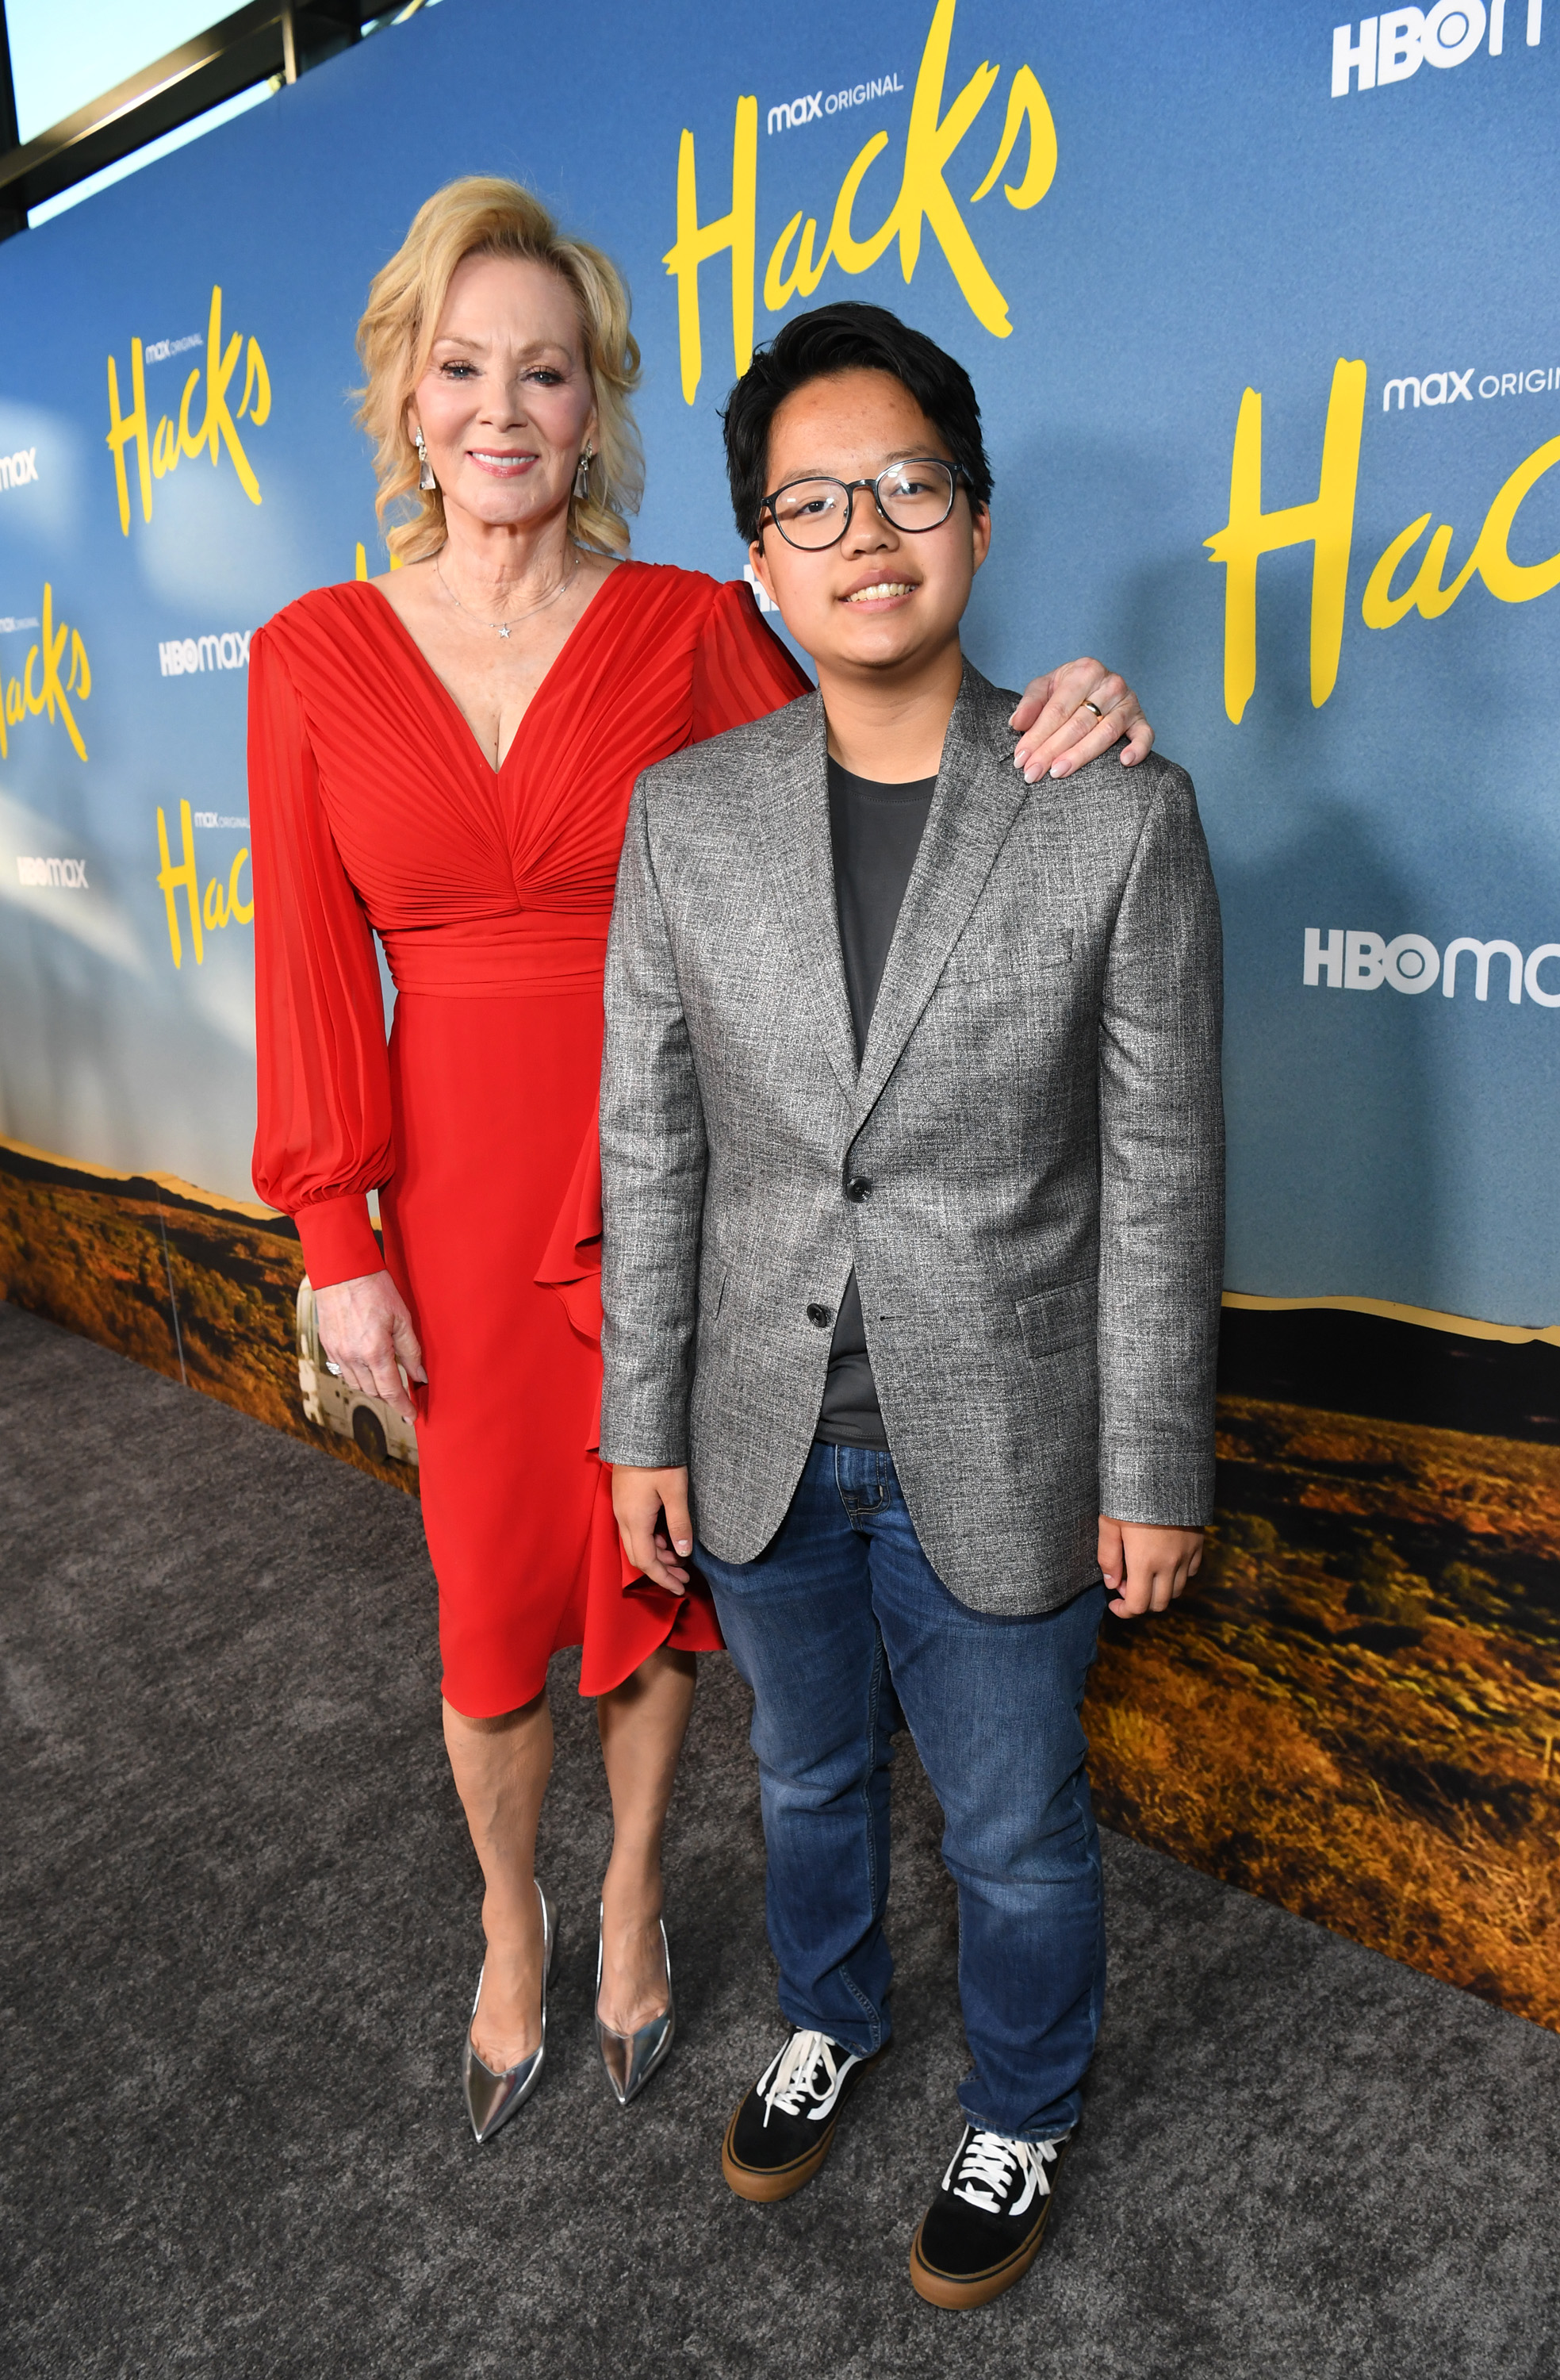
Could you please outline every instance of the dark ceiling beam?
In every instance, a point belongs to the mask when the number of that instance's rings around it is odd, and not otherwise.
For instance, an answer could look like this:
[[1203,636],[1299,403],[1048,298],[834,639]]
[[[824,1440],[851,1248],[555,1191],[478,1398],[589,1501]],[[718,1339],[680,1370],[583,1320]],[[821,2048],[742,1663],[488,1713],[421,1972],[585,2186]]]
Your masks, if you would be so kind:
[[0,83],[0,239],[25,227],[28,211],[273,75],[288,80],[359,40],[363,25],[382,12],[385,0],[254,0],[26,143],[18,147],[7,48]]
[[[19,138],[4,0],[0,0],[0,157],[17,149]],[[18,213],[15,204],[0,198],[0,239],[26,226],[25,213]]]

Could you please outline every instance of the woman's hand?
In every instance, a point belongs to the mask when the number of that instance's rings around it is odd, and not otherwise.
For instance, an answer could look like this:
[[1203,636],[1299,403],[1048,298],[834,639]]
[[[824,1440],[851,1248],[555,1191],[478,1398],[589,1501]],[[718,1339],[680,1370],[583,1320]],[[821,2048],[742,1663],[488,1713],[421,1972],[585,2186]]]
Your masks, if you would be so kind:
[[1046,773],[1061,779],[1111,748],[1123,735],[1128,739],[1119,759],[1129,766],[1147,757],[1155,738],[1132,689],[1094,658],[1082,658],[1030,682],[1009,722],[1022,735],[1013,760],[1031,784]]
[[386,1269],[315,1290],[315,1313],[321,1349],[350,1390],[382,1400],[407,1421],[415,1420],[415,1408],[402,1374],[425,1386],[428,1378],[409,1310]]

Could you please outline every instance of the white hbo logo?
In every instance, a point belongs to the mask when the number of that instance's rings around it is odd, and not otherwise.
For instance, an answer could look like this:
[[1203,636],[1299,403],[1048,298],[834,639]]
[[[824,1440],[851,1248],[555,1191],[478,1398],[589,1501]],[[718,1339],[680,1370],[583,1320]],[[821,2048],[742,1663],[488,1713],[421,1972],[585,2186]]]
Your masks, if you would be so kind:
[[[1348,96],[1352,85],[1362,92],[1410,79],[1423,63],[1441,69],[1460,67],[1479,50],[1488,30],[1488,53],[1493,57],[1503,54],[1506,0],[1438,0],[1427,10],[1412,6],[1360,20],[1357,37],[1350,24],[1336,27],[1333,35],[1331,91],[1334,97]],[[1527,0],[1526,43],[1537,47],[1542,40],[1542,0]]]
[[[1377,933],[1358,929],[1321,929],[1308,927],[1304,932],[1303,985],[1370,992],[1385,986],[1410,996],[1430,990],[1439,979],[1444,997],[1455,998],[1463,956],[1472,959],[1471,970],[1462,970],[1462,981],[1471,980],[1476,1001],[1488,1002],[1493,963],[1503,961],[1506,993],[1510,1004],[1519,1004],[1525,995],[1542,1008],[1560,1008],[1560,942],[1543,942],[1526,954],[1511,941],[1500,937],[1484,942],[1471,936],[1457,937],[1441,952],[1429,938],[1410,931],[1388,941]],[[1557,971],[1546,986],[1542,970],[1554,962]]]

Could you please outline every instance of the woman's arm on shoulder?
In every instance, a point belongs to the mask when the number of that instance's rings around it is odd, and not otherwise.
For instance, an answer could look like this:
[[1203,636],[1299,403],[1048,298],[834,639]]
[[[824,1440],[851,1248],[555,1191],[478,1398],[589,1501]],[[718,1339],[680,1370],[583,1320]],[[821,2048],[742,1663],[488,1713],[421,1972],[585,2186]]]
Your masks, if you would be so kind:
[[1127,766],[1143,759],[1155,744],[1155,734],[1135,694],[1123,678],[1092,657],[1084,657],[1046,673],[1028,684],[1009,723],[1022,734],[1013,761],[1032,784],[1045,774],[1064,778],[1127,738],[1119,759]]
[[762,717],[812,690],[812,682],[761,616],[750,585],[743,580],[717,584],[695,654],[692,741],[696,742]]
[[[1031,783],[1046,772],[1063,779],[1125,739],[1119,759],[1128,766],[1143,759],[1154,747],[1155,734],[1135,694],[1123,678],[1092,657],[1083,657],[1037,676],[1026,686],[1010,723],[1022,734],[1013,759]],[[755,720],[812,690],[812,681],[760,614],[751,587],[744,580],[718,585],[695,659],[693,742]]]

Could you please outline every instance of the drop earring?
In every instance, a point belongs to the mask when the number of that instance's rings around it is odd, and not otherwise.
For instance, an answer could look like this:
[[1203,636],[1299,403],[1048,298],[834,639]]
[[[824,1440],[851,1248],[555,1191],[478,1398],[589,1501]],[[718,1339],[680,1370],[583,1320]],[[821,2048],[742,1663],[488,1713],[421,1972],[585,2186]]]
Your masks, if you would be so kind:
[[438,485],[429,458],[424,435],[419,427],[415,434],[415,443],[420,466],[418,486],[421,491],[431,491]]
[[574,493],[576,502],[584,503],[588,496],[589,472],[595,451],[587,442],[581,454],[575,479]]

